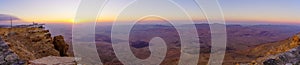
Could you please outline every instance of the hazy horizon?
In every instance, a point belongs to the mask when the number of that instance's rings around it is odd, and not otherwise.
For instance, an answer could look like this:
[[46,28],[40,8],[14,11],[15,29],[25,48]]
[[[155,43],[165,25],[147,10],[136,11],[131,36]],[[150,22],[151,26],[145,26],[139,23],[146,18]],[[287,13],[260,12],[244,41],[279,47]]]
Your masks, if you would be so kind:
[[[230,24],[234,23],[235,24],[291,24],[295,25],[300,24],[300,18],[299,20],[300,15],[298,13],[300,9],[297,5],[299,1],[295,0],[284,1],[282,0],[263,1],[249,0],[244,1],[234,0],[219,0],[219,3],[223,12],[226,23]],[[9,23],[9,17],[17,18],[13,22],[20,23],[29,23],[33,22],[44,23],[54,23],[63,24],[70,23],[74,22],[74,18],[76,14],[78,6],[79,6],[80,0],[63,0],[65,1],[57,0],[51,0],[47,1],[33,0],[20,1],[12,0],[1,0],[0,3],[0,17],[0,24]],[[104,22],[112,22],[116,17],[121,9],[130,2],[134,0],[110,0],[106,5],[99,15],[97,20],[99,23]],[[205,22],[206,19],[200,8],[198,8],[194,0],[186,0],[182,1],[178,0],[173,0],[187,11],[189,16],[191,16],[192,20]],[[180,16],[176,16],[178,21],[183,20]],[[134,14],[126,16],[136,16]],[[127,19],[122,19],[123,17],[120,18],[124,21]],[[168,15],[171,16],[175,15]],[[164,4],[159,4],[162,5]],[[138,11],[140,10],[135,10]]]

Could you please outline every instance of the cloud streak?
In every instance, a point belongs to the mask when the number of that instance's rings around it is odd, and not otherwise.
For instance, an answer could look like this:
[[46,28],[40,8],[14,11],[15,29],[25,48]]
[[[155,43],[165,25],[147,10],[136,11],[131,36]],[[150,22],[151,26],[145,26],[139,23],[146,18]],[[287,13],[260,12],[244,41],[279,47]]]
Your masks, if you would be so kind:
[[4,14],[0,14],[0,22],[7,22],[11,19],[14,20],[22,20],[20,18],[10,15]]

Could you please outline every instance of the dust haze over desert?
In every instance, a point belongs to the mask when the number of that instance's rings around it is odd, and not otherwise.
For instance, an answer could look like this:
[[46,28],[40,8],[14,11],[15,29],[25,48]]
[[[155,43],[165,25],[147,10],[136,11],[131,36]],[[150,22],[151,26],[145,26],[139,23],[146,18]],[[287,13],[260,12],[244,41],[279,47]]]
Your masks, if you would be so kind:
[[[225,24],[219,23],[210,23],[211,19],[207,18],[209,13],[205,13],[205,10],[198,7],[196,0],[175,0],[172,2],[184,9],[191,20],[187,20],[183,17],[186,15],[179,16],[177,12],[171,8],[165,7],[166,8],[157,7],[157,9],[151,8],[151,4],[146,4],[136,3],[132,0],[125,1],[119,0],[109,0],[100,12],[102,13],[91,14],[91,11],[83,12],[89,15],[98,15],[94,22],[87,19],[76,19],[80,4],[84,1],[80,0],[67,1],[69,0],[49,0],[41,1],[35,0],[19,1],[1,0],[0,5],[0,65],[78,65],[88,63],[85,65],[96,65],[93,63],[100,63],[104,65],[124,65],[128,64],[121,60],[116,51],[117,47],[121,52],[131,52],[138,59],[144,60],[152,57],[162,59],[160,65],[176,65],[180,63],[181,55],[185,54],[189,56],[199,56],[197,65],[207,65],[212,58],[209,56],[220,51],[212,51],[213,46],[212,39],[213,34],[216,34],[220,32],[211,32],[213,31],[211,26],[225,26],[226,43],[225,54],[222,64],[225,65],[300,65],[300,22],[299,15],[300,8],[298,5],[300,1],[293,0],[287,1],[279,0],[269,1],[247,0],[243,1],[233,0],[214,0],[219,4],[224,20]],[[82,46],[80,49],[90,52],[86,49],[91,49],[95,48],[97,55],[100,59],[98,60],[92,57],[88,57],[81,61],[78,57],[80,54],[93,56],[93,52],[89,53],[74,54],[77,52],[73,45],[78,40],[83,41],[89,40],[96,41],[90,45],[83,46],[90,42],[79,42]],[[87,27],[95,25],[94,34],[86,34],[84,33],[91,29],[75,29],[85,35],[81,35],[75,37],[83,37],[82,39],[74,38],[74,25],[83,23],[95,23],[92,25],[87,25]],[[148,10],[150,11],[165,10],[159,13],[164,14],[163,12],[172,13],[166,16],[166,18],[152,15],[135,21],[130,20]],[[153,38],[160,39],[166,44],[160,44],[161,46],[166,45],[166,51],[165,56],[153,56],[150,54],[154,54],[153,50],[164,50],[154,46],[158,44],[153,42]],[[132,3],[135,5],[141,5],[137,9],[125,14],[124,16],[118,16],[126,6],[130,7],[128,3]],[[191,35],[195,31],[196,35],[188,39],[198,39],[195,41],[188,41],[191,43],[186,43],[182,41],[182,35],[179,31],[184,31],[187,36]],[[136,22],[130,30],[128,39],[122,35],[118,37],[113,37],[115,33],[127,35],[126,28],[131,27],[128,23]],[[149,1],[149,3],[157,3],[157,6],[162,6],[165,4],[159,3],[161,1]],[[185,44],[195,44],[191,42],[196,42],[197,46],[185,47]],[[117,22],[122,23],[117,27],[113,27]],[[157,61],[145,61],[145,63],[153,63]],[[128,46],[130,47],[130,51],[129,51],[124,48]],[[119,32],[114,32],[114,28],[121,28],[116,30]],[[186,22],[193,21],[193,25]],[[174,25],[174,23],[183,23],[179,25]],[[127,61],[140,63],[138,61],[133,61],[127,60]],[[189,62],[192,60],[186,60],[182,62]],[[169,17],[172,18],[171,20],[165,19]],[[128,44],[120,43],[121,42],[129,43]],[[93,37],[86,37],[86,35],[91,36]],[[116,45],[124,45],[122,46],[113,46]],[[141,7],[145,5],[145,9]],[[119,17],[120,20],[115,20]]]

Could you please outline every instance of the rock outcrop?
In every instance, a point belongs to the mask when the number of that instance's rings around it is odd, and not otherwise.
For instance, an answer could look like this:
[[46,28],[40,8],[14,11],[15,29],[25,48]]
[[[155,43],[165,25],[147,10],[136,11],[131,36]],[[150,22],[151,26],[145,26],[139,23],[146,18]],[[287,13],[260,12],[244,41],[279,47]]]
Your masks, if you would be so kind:
[[60,52],[60,56],[69,56],[68,52],[69,46],[64,40],[64,37],[60,35],[61,36],[55,36],[53,40],[53,42],[55,49],[59,51]]
[[[63,36],[55,36],[53,39],[49,31],[42,28],[36,27],[32,27],[28,28],[0,28],[0,35],[2,38],[4,43],[3,44],[6,44],[7,46],[8,47],[2,46],[2,43],[1,44],[1,48],[7,48],[5,49],[0,49],[2,50],[6,50],[8,49],[12,52],[4,52],[7,53],[11,53],[7,55],[3,53],[1,53],[1,58],[3,54],[5,58],[6,59],[4,59],[6,63],[11,64],[17,63],[21,63],[23,62],[18,60],[23,60],[27,65],[30,60],[37,60],[44,57],[53,56],[60,57],[65,56],[63,57],[69,56],[67,52],[69,45],[66,43],[65,42]],[[2,65],[1,59],[0,63],[1,61],[0,65]]]
[[54,48],[53,41],[51,37],[51,35],[48,30],[44,30],[39,28],[12,28],[14,29],[9,29],[10,32],[4,33],[4,34],[3,38],[12,51],[16,53],[21,59],[26,60],[32,60],[48,56],[58,56],[60,55],[58,51]]
[[266,60],[263,60],[262,63],[259,64],[270,65],[300,65],[300,47],[296,47],[298,48],[295,48],[287,52],[282,53],[274,55],[272,55],[266,58]]

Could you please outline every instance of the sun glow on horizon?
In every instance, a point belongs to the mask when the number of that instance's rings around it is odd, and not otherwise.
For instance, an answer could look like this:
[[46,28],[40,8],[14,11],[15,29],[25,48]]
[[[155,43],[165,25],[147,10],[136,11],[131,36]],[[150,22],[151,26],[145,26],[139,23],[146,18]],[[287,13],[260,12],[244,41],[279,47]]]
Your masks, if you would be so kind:
[[[10,14],[19,18],[23,21],[27,23],[31,22],[50,23],[63,23],[86,22],[94,21],[99,22],[113,22],[122,8],[122,7],[126,5],[127,1],[116,0],[112,1],[109,3],[107,5],[100,14],[98,18],[94,20],[95,19],[88,19],[74,20],[74,17],[76,17],[77,8],[81,0],[42,0],[44,1],[38,0],[28,0],[24,1],[14,0],[1,0],[0,3],[0,14]],[[276,0],[268,1],[256,1],[248,0],[244,1],[232,0],[220,0],[220,5],[223,11],[225,19],[230,23],[230,21],[234,21],[242,23],[245,22],[253,22],[276,23],[299,23],[300,21],[300,14],[299,16],[300,7],[296,5],[300,2],[295,0],[287,1]],[[199,8],[198,10],[191,1],[185,0],[183,2],[177,3],[183,6],[189,13],[193,20],[206,20],[205,15],[204,17]],[[170,17],[172,17],[177,18],[173,20],[179,20],[183,22],[185,21],[180,16],[170,15]],[[127,17],[120,17],[120,20],[124,21],[128,21]],[[127,15],[130,16],[136,16],[133,14],[131,15]],[[172,13],[172,10],[169,12]],[[135,10],[138,11],[140,10]]]

